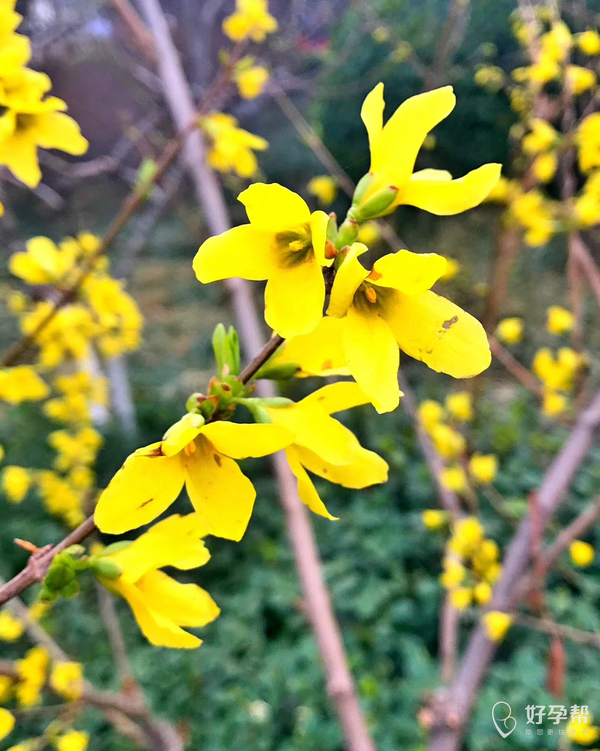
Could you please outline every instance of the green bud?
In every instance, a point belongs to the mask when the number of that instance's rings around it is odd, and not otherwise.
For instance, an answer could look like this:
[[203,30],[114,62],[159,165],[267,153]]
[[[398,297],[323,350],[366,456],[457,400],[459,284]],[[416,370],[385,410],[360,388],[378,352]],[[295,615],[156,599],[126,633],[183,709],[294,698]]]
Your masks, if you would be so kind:
[[329,221],[327,227],[326,236],[329,241],[334,243],[337,235],[338,230],[336,216],[333,212],[329,216]]
[[153,186],[153,183],[157,168],[156,162],[152,159],[147,158],[143,160],[137,172],[135,188],[137,192],[141,194],[145,200],[149,198],[151,194]]
[[227,360],[228,340],[227,333],[225,327],[222,323],[218,323],[214,330],[212,340],[212,345],[217,366],[217,370],[219,377],[222,377]]
[[186,400],[186,410],[189,412],[197,412],[200,405],[199,398],[202,398],[204,395],[199,392],[195,392]]
[[353,197],[352,204],[354,206],[358,206],[364,197],[373,180],[374,175],[371,172],[367,173],[361,178],[356,186]]
[[212,344],[217,365],[217,372],[219,379],[229,375],[238,375],[240,371],[240,351],[238,334],[234,328],[230,326],[228,332],[221,322],[216,327],[213,334]]
[[78,595],[80,591],[80,587],[78,582],[74,579],[62,589],[61,594],[65,599],[72,599]]
[[358,235],[358,231],[359,227],[357,221],[347,218],[345,220],[339,229],[337,237],[335,241],[335,245],[338,250],[352,244],[356,239]]
[[109,556],[119,551],[126,549],[132,545],[132,541],[120,541],[111,544],[106,547],[100,552],[98,556],[94,556],[94,560],[100,557]]
[[383,216],[394,202],[399,192],[397,188],[392,185],[382,189],[369,198],[364,204],[359,207],[357,221],[363,222]]
[[51,590],[44,586],[40,592],[39,597],[40,602],[50,603],[56,601],[59,597],[58,593]]
[[84,546],[78,544],[74,544],[62,551],[69,556],[79,556],[84,554],[85,550]]
[[120,565],[109,558],[93,557],[90,560],[90,568],[95,575],[113,581],[119,578],[122,573],[122,569]]
[[230,368],[230,374],[237,376],[241,370],[241,360],[239,338],[237,331],[233,326],[230,326],[228,332],[229,347],[231,359]]
[[254,377],[255,379],[286,380],[293,377],[300,369],[299,363],[292,363],[270,364],[268,361],[263,367],[258,370]]
[[50,590],[59,592],[68,584],[75,579],[75,572],[73,568],[73,559],[61,553],[53,559],[44,580],[44,586]]

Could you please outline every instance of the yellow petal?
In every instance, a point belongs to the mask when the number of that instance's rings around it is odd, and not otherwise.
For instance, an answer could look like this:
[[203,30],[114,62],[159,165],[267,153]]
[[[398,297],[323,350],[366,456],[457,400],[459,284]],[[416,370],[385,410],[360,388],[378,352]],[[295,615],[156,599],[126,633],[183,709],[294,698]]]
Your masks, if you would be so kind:
[[164,455],[169,457],[174,456],[181,451],[199,435],[202,430],[204,424],[204,420],[200,415],[188,413],[168,429],[161,444],[161,450]]
[[357,258],[369,249],[361,243],[354,243],[346,252],[342,263],[336,272],[327,312],[330,317],[340,318],[346,315],[352,303],[356,291],[369,273]]
[[413,253],[407,250],[401,250],[396,253],[384,256],[376,261],[369,276],[369,281],[374,285],[396,289],[408,295],[419,295],[430,289],[433,285],[445,272],[447,265],[446,259],[434,253],[422,254]]
[[349,375],[347,364],[342,342],[342,319],[323,317],[314,331],[307,334],[287,339],[272,361],[273,365],[288,363],[295,363],[300,369],[296,376],[325,375]]
[[278,269],[269,279],[265,292],[265,319],[268,325],[284,338],[305,334],[314,330],[322,319],[325,296],[325,285],[321,268],[315,257],[309,255],[301,262]]
[[144,576],[138,584],[138,589],[148,605],[154,612],[162,614],[178,626],[187,627],[202,627],[215,620],[220,615],[220,610],[210,595],[206,591],[195,584],[182,584],[161,571],[151,571]]
[[242,459],[250,457],[260,457],[272,454],[284,448],[294,440],[294,434],[285,428],[274,424],[240,424],[224,421],[217,421],[208,424],[202,429],[202,433],[212,444],[216,451],[233,459]]
[[300,498],[305,505],[315,513],[331,520],[337,520],[338,518],[331,515],[328,511],[320,497],[311,479],[300,462],[295,448],[290,448],[286,450],[286,457],[291,470],[298,480],[298,493]]
[[329,222],[329,217],[324,211],[314,211],[310,218],[310,223],[312,239],[312,244],[317,261],[322,266],[331,266],[335,258],[329,259],[325,258],[325,247],[327,236],[327,229]]
[[238,200],[245,206],[250,223],[258,230],[268,231],[274,234],[286,230],[309,223],[311,218],[309,207],[300,196],[288,189],[276,183],[272,184],[255,183],[238,195]]
[[35,134],[38,145],[46,149],[57,149],[75,155],[82,155],[87,151],[89,143],[81,134],[80,128],[74,119],[65,114],[58,112],[50,112],[36,116],[35,127]]
[[300,462],[311,472],[338,485],[350,488],[359,489],[386,482],[388,475],[388,465],[378,454],[363,448],[359,445],[351,463],[346,465],[335,465],[327,463],[319,456],[310,450],[300,447],[295,447],[294,450]]
[[415,173],[399,196],[397,202],[414,206],[438,215],[450,215],[460,213],[479,205],[489,194],[498,181],[501,169],[501,164],[490,163],[468,173],[464,177],[455,180],[441,179],[430,179],[420,177],[420,173]]
[[0,143],[0,163],[8,167],[15,176],[30,188],[35,188],[39,183],[42,176],[37,157],[37,149],[35,143],[29,138],[19,133],[17,133]]
[[364,101],[361,110],[361,118],[367,130],[371,155],[375,151],[377,143],[383,128],[383,114],[385,106],[384,95],[384,84],[380,81],[367,96]]
[[154,612],[147,604],[144,597],[135,585],[129,584],[118,580],[114,582],[103,582],[106,587],[126,600],[131,608],[138,624],[142,632],[149,642],[155,646],[175,648],[185,648],[190,649],[199,647],[202,643],[199,638],[185,631],[178,626],[168,617],[160,613]]
[[197,514],[190,514],[185,516],[173,515],[155,525],[129,545],[107,556],[121,567],[123,571],[121,581],[134,583],[150,570],[171,566],[185,570],[205,565],[210,558],[210,554],[201,538],[206,532]]
[[359,310],[354,304],[349,310],[344,322],[343,338],[346,355],[352,375],[370,399],[379,413],[391,411],[398,407],[400,395],[397,379],[399,364],[399,351],[391,328],[374,307],[370,309],[366,307],[369,303],[365,301]]
[[300,403],[301,405],[312,404],[316,404],[329,415],[369,403],[370,399],[356,382],[350,381],[342,381],[324,386],[303,399]]
[[116,474],[100,497],[94,515],[96,524],[101,531],[110,534],[119,534],[151,522],[168,508],[177,498],[183,486],[184,480],[184,471],[179,456],[167,457],[162,454],[160,442],[139,449],[128,457],[123,466]]
[[492,360],[485,331],[479,322],[472,316],[450,301],[431,292],[427,292],[422,295],[411,297],[396,293],[393,298],[386,300],[385,316],[387,321],[392,328],[399,346],[405,352],[416,359],[421,360],[435,371],[446,373],[456,378],[467,378],[478,374],[487,368]]
[[193,268],[199,282],[208,283],[219,280],[238,277],[254,281],[266,280],[277,268],[278,255],[272,232],[261,231],[250,225],[243,225],[231,229],[221,234],[207,239],[198,250],[193,262]]
[[197,440],[197,450],[186,459],[186,487],[191,501],[203,524],[209,534],[238,541],[242,538],[251,516],[256,494],[252,483],[242,472],[235,461],[218,453],[202,434]]

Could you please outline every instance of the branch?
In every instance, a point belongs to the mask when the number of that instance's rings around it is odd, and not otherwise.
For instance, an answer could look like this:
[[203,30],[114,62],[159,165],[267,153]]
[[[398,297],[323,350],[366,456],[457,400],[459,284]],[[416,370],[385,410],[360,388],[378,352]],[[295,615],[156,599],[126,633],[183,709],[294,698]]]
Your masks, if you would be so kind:
[[561,638],[565,638],[580,644],[600,648],[600,634],[586,631],[565,625],[556,623],[548,619],[537,618],[519,613],[516,618],[516,624],[544,633]]
[[543,390],[540,384],[532,373],[519,362],[494,336],[489,335],[488,338],[491,351],[495,358],[503,364],[506,368],[525,388],[539,396],[543,396]]

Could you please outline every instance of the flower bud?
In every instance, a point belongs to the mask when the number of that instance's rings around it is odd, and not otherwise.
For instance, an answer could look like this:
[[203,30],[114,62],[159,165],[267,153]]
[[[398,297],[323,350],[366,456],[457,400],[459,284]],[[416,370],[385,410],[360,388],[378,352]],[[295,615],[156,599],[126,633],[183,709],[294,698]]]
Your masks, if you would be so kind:
[[364,197],[373,180],[374,174],[369,172],[361,178],[356,186],[353,197],[352,204],[354,206],[358,206]]
[[356,239],[358,235],[358,225],[357,221],[347,218],[343,223],[339,229],[335,244],[336,248],[340,249],[352,244]]
[[378,191],[373,195],[363,204],[359,207],[356,217],[357,221],[363,222],[383,216],[393,204],[398,195],[398,188],[393,186],[389,186]]
[[270,364],[268,362],[253,376],[257,380],[261,379],[278,380],[286,380],[293,377],[297,373],[300,368],[299,364],[295,363]]
[[122,573],[122,567],[113,560],[109,558],[95,557],[90,559],[90,567],[93,573],[97,576],[113,581],[119,578]]

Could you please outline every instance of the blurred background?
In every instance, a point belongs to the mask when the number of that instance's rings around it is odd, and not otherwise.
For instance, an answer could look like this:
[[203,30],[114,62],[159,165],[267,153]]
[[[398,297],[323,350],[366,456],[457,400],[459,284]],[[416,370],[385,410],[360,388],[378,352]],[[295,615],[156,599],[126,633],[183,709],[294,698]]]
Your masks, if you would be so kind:
[[[458,100],[455,112],[436,129],[416,166],[450,170],[456,177],[486,162],[510,160],[509,131],[517,118],[505,93],[486,90],[473,81],[476,68],[486,62],[511,71],[522,53],[510,30],[514,0],[453,3],[448,0],[271,0],[270,7],[280,27],[255,54],[272,72],[264,94],[250,102],[234,96],[226,106],[243,128],[268,140],[270,149],[259,154],[260,178],[292,188],[317,207],[307,183],[326,170],[297,131],[307,120],[344,171],[356,182],[369,168],[368,142],[359,114],[363,98],[379,80],[384,82],[389,115],[407,97],[438,85],[453,84]],[[211,592],[224,614],[203,631],[204,645],[197,651],[158,650],[145,642],[125,604],[118,606],[134,671],[155,709],[182,729],[191,750],[337,751],[343,747],[341,732],[326,695],[321,664],[306,619],[291,551],[268,462],[252,459],[248,471],[259,493],[255,512],[243,542],[211,544],[212,560],[194,579]],[[312,517],[328,583],[368,722],[380,751],[426,748],[426,735],[416,718],[439,681],[438,630],[442,590],[439,580],[444,537],[424,528],[421,512],[436,505],[435,489],[417,445],[413,426],[403,409],[380,417],[367,407],[356,410],[346,421],[366,446],[381,453],[391,466],[389,483],[363,492],[320,483],[322,497],[339,522]],[[17,10],[25,16],[20,31],[32,39],[34,68],[47,72],[91,145],[88,154],[77,161],[57,152],[42,152],[43,183],[31,193],[3,171],[0,192],[7,212],[0,226],[0,282],[8,284],[7,258],[37,234],[58,240],[85,230],[101,236],[136,181],[142,163],[156,159],[174,131],[149,48],[124,19],[117,2],[97,0],[18,0]],[[131,450],[156,440],[179,416],[191,391],[204,391],[213,369],[210,339],[216,322],[234,323],[226,295],[219,285],[201,286],[193,275],[190,262],[208,230],[182,165],[174,165],[109,253],[114,276],[125,280],[145,319],[142,344],[116,375],[132,393],[104,426],[105,442],[98,467],[100,485],[104,486]],[[476,419],[468,426],[469,440],[480,451],[498,455],[500,468],[495,487],[509,513],[506,519],[484,498],[480,512],[488,535],[504,546],[527,507],[527,498],[569,431],[568,421],[549,427],[539,416],[539,401],[495,363],[482,385]],[[461,271],[438,289],[477,317],[483,314],[502,207],[486,204],[461,216],[441,218],[403,206],[392,222],[406,247],[419,252],[438,252],[459,262]],[[481,691],[465,747],[477,751],[510,748],[556,748],[546,740],[516,734],[504,741],[490,731],[489,706],[507,696],[515,706],[555,703],[546,689],[548,639],[534,631],[514,629],[507,637]],[[565,241],[562,236],[519,254],[501,315],[523,317],[526,335],[512,354],[529,363],[535,349],[546,343],[545,310],[551,303],[565,304]],[[233,10],[231,0],[161,0],[195,97],[199,99],[219,70],[220,50],[229,45],[221,30],[222,19]],[[91,585],[73,603],[58,603],[43,622],[70,655],[86,664],[86,676],[102,687],[115,685],[112,657]],[[62,526],[33,501],[10,508],[0,496],[0,575],[10,578],[24,565],[28,556],[11,542],[16,537],[40,543],[59,538]],[[558,574],[547,598],[555,616],[591,632],[600,629],[598,565],[567,578]],[[49,466],[52,455],[44,440],[50,428],[32,405],[3,410],[0,435],[13,464]],[[565,704],[600,704],[597,648],[569,643]],[[456,383],[404,357],[403,370],[419,399],[444,399]],[[569,516],[600,488],[600,448],[594,448],[560,513]],[[136,745],[116,733],[99,712],[86,711],[91,751],[128,751]],[[578,30],[599,21],[600,2],[565,1],[563,13]],[[233,174],[222,178],[235,223],[246,219],[235,197],[248,183]],[[17,324],[4,308],[0,316],[0,345],[5,348],[18,337]],[[318,380],[290,383],[283,392],[296,398],[319,386]],[[350,203],[341,190],[329,209],[343,216]],[[592,325],[587,347],[598,357],[598,327]],[[13,658],[13,646],[0,642],[0,655]]]

